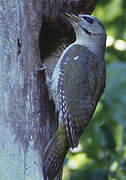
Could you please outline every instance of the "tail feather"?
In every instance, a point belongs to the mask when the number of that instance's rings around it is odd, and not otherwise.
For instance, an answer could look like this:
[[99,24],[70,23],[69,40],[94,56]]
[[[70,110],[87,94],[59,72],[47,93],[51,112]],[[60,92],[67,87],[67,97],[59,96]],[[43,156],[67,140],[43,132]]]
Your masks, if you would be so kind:
[[78,132],[76,126],[75,128],[75,124],[73,120],[72,122],[71,116],[68,116],[65,120],[65,126],[68,140],[71,148],[77,147],[78,145]]
[[43,171],[45,179],[48,177],[50,179],[54,178],[55,177],[62,166],[64,161],[65,156],[69,148],[69,146],[66,136],[66,134],[61,135],[59,132],[55,134],[48,144],[44,152],[43,169]]

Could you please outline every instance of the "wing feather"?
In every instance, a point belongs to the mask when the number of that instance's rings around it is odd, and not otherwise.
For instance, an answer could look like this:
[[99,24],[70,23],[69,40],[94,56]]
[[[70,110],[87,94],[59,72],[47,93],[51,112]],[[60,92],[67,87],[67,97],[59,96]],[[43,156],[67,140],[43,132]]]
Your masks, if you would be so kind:
[[[92,116],[95,110],[96,105],[101,95],[99,91],[103,92],[104,87],[103,86],[105,79],[106,78],[102,79],[102,77],[99,72],[97,67],[99,67],[100,66],[99,61],[96,56],[89,51],[86,47],[78,45],[73,45],[64,55],[61,62],[60,67],[60,73],[58,81],[58,86],[60,98],[60,109],[62,112],[62,117],[64,121],[67,135],[69,143],[72,148],[77,147],[78,143],[78,140],[82,132],[83,132]],[[100,75],[101,77],[97,77]],[[95,94],[97,91],[97,95]],[[104,69],[103,72],[104,74]]]

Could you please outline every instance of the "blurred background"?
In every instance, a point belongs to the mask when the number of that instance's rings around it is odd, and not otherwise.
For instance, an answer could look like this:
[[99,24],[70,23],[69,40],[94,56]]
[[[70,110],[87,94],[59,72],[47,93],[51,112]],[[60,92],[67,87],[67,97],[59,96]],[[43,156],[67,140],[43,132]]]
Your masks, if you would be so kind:
[[97,5],[93,14],[95,16],[101,20],[104,25],[106,29],[107,35],[107,42],[106,53],[105,58],[107,66],[107,73],[106,88],[100,102],[99,103],[93,118],[84,134],[81,136],[80,141],[78,148],[69,151],[65,160],[64,167],[63,180],[126,180],[126,0],[101,0]]

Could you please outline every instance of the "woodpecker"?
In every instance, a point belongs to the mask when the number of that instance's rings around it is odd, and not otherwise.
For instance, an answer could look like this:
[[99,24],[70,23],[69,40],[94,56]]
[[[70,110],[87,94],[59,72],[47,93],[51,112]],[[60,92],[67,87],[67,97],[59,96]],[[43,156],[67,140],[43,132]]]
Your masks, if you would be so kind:
[[46,69],[46,83],[48,87],[49,93],[50,98],[52,98],[55,104],[56,110],[60,116],[58,118],[59,124],[56,132],[48,144],[45,149],[44,155],[43,168],[44,176],[51,180],[57,175],[58,171],[63,164],[65,156],[68,151],[70,147],[73,148],[78,146],[79,138],[86,128],[96,108],[96,106],[105,88],[106,70],[104,58],[106,39],[106,33],[104,27],[100,21],[96,18],[90,15],[81,14],[75,15],[69,12],[64,12],[65,16],[72,25],[76,35],[76,40],[64,50],[55,68],[51,79],[49,79]]

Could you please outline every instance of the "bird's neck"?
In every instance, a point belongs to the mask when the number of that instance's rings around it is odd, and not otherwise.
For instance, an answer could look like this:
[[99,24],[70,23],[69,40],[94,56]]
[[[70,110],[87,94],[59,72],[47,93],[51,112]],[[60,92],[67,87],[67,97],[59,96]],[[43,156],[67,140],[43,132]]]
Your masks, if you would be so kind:
[[99,50],[100,47],[98,42],[94,40],[84,37],[85,38],[78,37],[75,42],[75,44],[77,44],[87,47],[92,53],[97,54],[98,54]]
[[99,44],[98,39],[95,39],[95,37],[90,36],[85,33],[82,29],[75,26],[74,28],[76,36],[76,39],[75,44],[77,44],[87,47],[92,53],[97,54],[98,54],[100,46],[100,42]]

